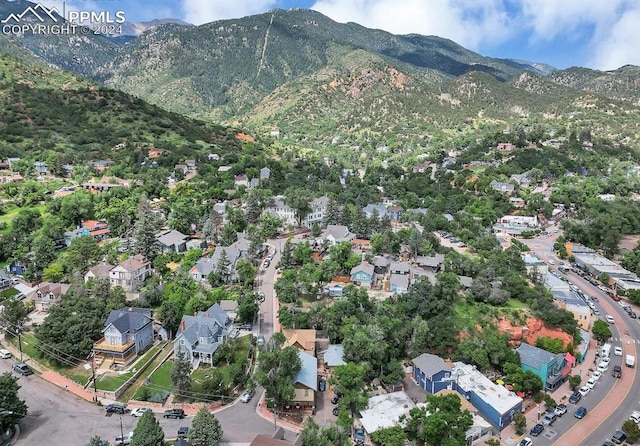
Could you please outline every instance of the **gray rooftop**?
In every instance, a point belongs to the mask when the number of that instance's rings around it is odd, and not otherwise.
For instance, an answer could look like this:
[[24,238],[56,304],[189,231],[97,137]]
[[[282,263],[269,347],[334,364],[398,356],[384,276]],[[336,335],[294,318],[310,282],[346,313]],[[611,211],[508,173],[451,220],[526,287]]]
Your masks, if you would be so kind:
[[325,364],[329,367],[335,367],[347,364],[346,363],[343,358],[344,358],[344,350],[342,344],[330,344],[328,348],[323,355]]
[[105,321],[103,332],[111,323],[121,334],[128,333],[136,333],[152,322],[151,310],[145,308],[127,307],[116,310],[112,310],[106,322]]
[[413,359],[412,361],[415,367],[419,369],[427,376],[431,377],[437,373],[442,371],[449,372],[452,370],[443,359],[436,355],[424,353],[419,356]]
[[298,355],[301,361],[301,368],[294,380],[295,383],[299,383],[317,392],[318,375],[317,371],[318,367],[317,358],[301,350],[298,350]]
[[409,275],[399,274],[391,274],[390,277],[390,281],[391,285],[395,285],[403,288],[408,289],[409,285]]
[[174,246],[179,245],[185,242],[187,238],[187,236],[175,230],[169,230],[171,231],[164,232],[157,235],[156,236],[157,241],[161,244],[165,246]]
[[352,268],[350,274],[352,275],[360,271],[364,271],[366,273],[371,276],[373,276],[374,272],[374,266],[370,264],[367,262],[363,262],[358,265]]
[[526,365],[535,369],[540,370],[543,364],[550,362],[556,355],[551,353],[547,351],[523,342],[517,349],[520,356],[521,362],[524,365]]

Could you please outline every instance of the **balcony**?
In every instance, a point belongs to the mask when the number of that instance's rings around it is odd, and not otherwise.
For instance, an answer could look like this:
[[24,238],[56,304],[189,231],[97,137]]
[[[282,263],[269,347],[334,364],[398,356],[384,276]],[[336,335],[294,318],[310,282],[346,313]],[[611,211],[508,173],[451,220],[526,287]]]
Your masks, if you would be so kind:
[[121,345],[107,343],[103,337],[100,341],[94,343],[93,348],[96,352],[115,353],[123,353],[135,347],[134,341],[129,341]]

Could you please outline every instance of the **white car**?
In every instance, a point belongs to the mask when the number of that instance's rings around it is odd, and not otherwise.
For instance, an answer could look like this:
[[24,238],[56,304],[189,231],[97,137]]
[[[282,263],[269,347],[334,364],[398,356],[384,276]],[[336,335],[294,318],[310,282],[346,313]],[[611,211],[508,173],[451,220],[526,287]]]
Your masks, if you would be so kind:
[[131,415],[135,417],[140,417],[146,412],[151,411],[151,408],[141,407],[140,408],[136,408],[132,410]]
[[0,358],[4,359],[8,359],[12,357],[11,353],[8,350],[4,349],[0,349]]
[[597,380],[599,380],[602,375],[602,373],[596,370],[592,372],[591,377]]
[[591,389],[585,385],[586,386],[582,386],[579,390],[579,393],[584,397],[588,394]]
[[592,377],[586,382],[585,387],[587,387],[592,390],[596,385],[598,380]]
[[623,352],[622,348],[620,347],[615,347],[614,350],[614,354],[617,356],[622,356]]
[[601,359],[601,363],[603,363],[607,365],[608,366],[610,362],[610,358],[608,357],[604,357]]
[[601,372],[602,373],[606,372],[608,368],[608,363],[602,362],[600,362],[597,367],[597,370]]
[[605,318],[608,323],[613,324],[615,323],[615,321],[613,317],[614,316],[608,315],[606,315]]

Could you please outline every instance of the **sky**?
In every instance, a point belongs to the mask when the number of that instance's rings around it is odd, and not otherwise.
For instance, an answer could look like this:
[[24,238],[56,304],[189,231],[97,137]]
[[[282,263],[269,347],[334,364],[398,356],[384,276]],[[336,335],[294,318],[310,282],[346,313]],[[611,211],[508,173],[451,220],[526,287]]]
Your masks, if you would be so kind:
[[[315,10],[339,22],[355,22],[367,27],[382,29],[395,34],[417,33],[448,38],[463,46],[484,56],[519,59],[548,64],[560,69],[572,66],[579,66],[603,70],[611,70],[627,64],[640,65],[640,33],[637,29],[640,24],[640,0],[634,0],[65,0],[67,9],[100,10],[105,9],[125,11],[128,21],[143,21],[158,18],[177,18],[196,25],[218,20],[241,17],[266,12],[274,8],[287,9],[296,7]],[[41,0],[42,4],[59,6],[63,0]]]

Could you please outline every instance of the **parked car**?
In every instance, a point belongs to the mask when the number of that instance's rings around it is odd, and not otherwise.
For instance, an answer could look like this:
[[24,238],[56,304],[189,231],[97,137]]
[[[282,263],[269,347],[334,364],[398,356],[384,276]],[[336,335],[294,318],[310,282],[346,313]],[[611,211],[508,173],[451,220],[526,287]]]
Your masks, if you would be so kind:
[[261,301],[261,303],[265,301],[265,293],[261,291],[258,294],[258,299],[260,303]]
[[614,324],[615,322],[615,318],[614,320],[613,316],[607,314],[605,317],[606,321],[611,324]]
[[183,427],[179,427],[177,434],[177,438],[186,438],[188,434],[189,428],[184,426]]
[[602,373],[596,370],[591,373],[591,377],[597,379],[595,380],[599,380],[602,375]]
[[337,394],[335,394],[331,399],[331,403],[335,405],[338,404],[339,400],[340,400],[340,396]]
[[582,396],[579,392],[575,392],[570,396],[569,401],[569,403],[574,404],[576,404],[581,400]]
[[556,421],[558,417],[555,413],[555,411],[550,411],[552,412],[546,412],[545,416],[544,416],[542,421],[543,425],[547,426],[551,426]]
[[616,431],[613,435],[611,441],[615,444],[621,444],[625,442],[627,437],[626,436],[624,432],[620,430],[616,430]]
[[578,408],[574,415],[576,419],[577,418],[580,419],[584,418],[584,415],[585,417],[587,413],[587,409],[583,406],[582,406]]
[[358,445],[363,445],[365,440],[365,432],[363,428],[356,428],[354,432],[354,438],[357,446]]
[[579,392],[583,397],[587,395],[591,389],[585,385],[586,386],[583,386],[578,390]]
[[3,359],[7,359],[11,358],[12,355],[11,354],[8,350],[4,349],[0,349],[0,358]]
[[264,345],[265,341],[265,339],[263,335],[259,335],[257,339],[256,345],[260,346]]
[[616,378],[621,378],[621,370],[622,370],[620,365],[614,365],[612,373],[612,376]]
[[637,314],[633,311],[629,312],[629,315],[631,319],[636,319],[638,318]]
[[132,410],[131,415],[135,417],[140,417],[146,412],[151,411],[151,408],[141,407]]
[[171,409],[164,411],[163,416],[165,418],[182,419],[186,417],[185,413],[183,409]]
[[114,441],[114,445],[117,446],[125,446],[130,445],[133,437],[133,432],[129,432],[123,436],[121,435],[116,436]]
[[567,406],[564,404],[559,404],[555,409],[554,411],[557,416],[560,417],[566,413],[567,411]]
[[322,392],[326,391],[326,380],[323,379],[319,381],[319,391]]
[[247,403],[251,400],[254,395],[255,391],[253,390],[247,390],[241,395],[240,400],[243,403]]
[[538,423],[530,430],[530,435],[534,437],[538,437],[544,430],[544,426],[542,424]]
[[592,390],[596,385],[598,380],[592,377],[586,382],[585,386]]
[[33,374],[33,371],[24,363],[18,363],[14,364],[13,369],[15,372],[20,374],[24,376],[28,376]]
[[533,444],[532,438],[526,437],[521,440],[521,442],[517,445],[520,446],[532,446]]
[[614,350],[614,355],[618,356],[622,356],[623,352],[622,348],[620,347],[615,347]]
[[339,406],[338,408],[337,406],[333,408],[332,413],[334,416],[338,416],[339,414]]
[[108,413],[125,414],[128,410],[126,405],[120,404],[110,404],[106,406],[106,412]]

